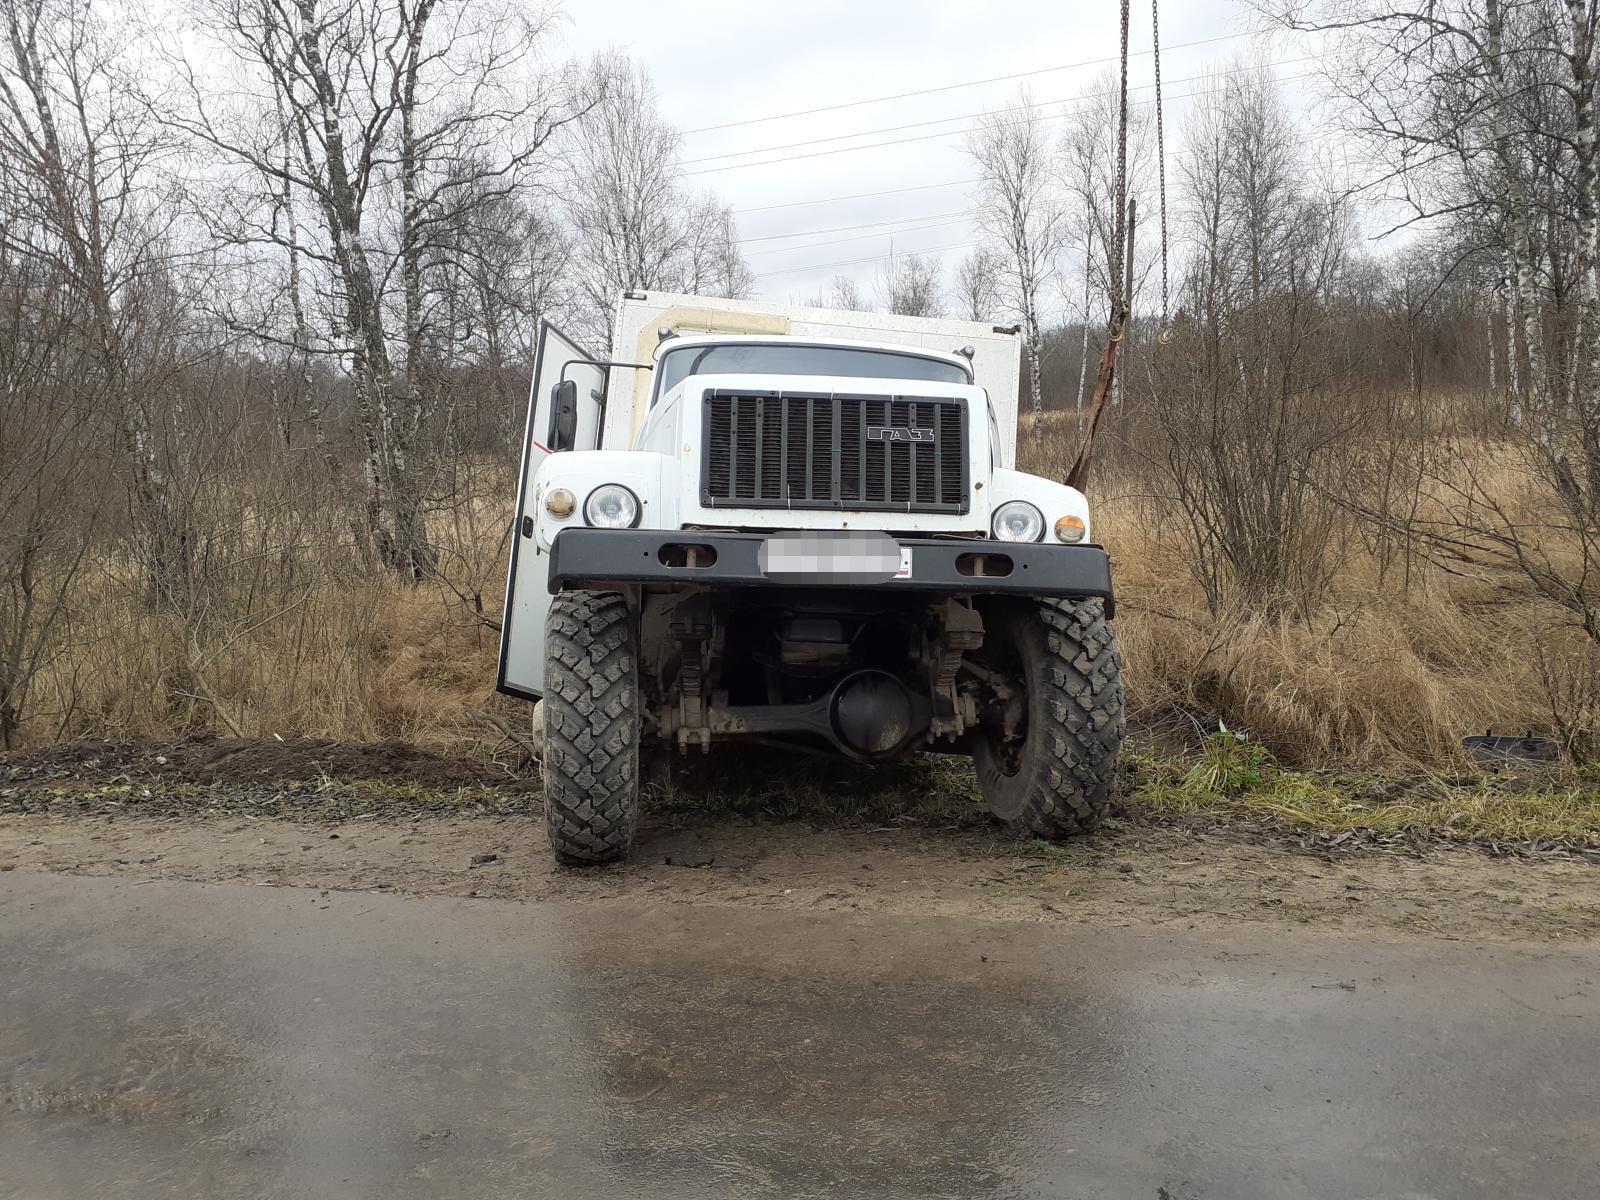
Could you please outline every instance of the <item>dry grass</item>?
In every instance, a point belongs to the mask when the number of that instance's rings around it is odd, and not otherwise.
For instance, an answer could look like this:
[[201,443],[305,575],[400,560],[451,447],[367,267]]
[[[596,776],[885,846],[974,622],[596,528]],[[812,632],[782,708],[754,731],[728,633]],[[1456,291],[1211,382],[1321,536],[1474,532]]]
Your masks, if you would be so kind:
[[1274,622],[1246,610],[1210,614],[1178,554],[1140,523],[1135,505],[1115,502],[1101,506],[1097,534],[1113,553],[1119,598],[1118,634],[1124,653],[1135,725],[1159,739],[1191,743],[1215,729],[1219,720],[1250,731],[1285,761],[1312,766],[1437,767],[1458,761],[1460,737],[1489,728],[1518,731],[1549,724],[1534,651],[1548,620],[1536,604],[1490,595],[1419,565],[1406,592],[1379,586],[1370,559],[1347,561],[1324,605],[1310,615]]
[[525,707],[493,693],[499,636],[460,595],[480,591],[491,619],[497,614],[504,570],[493,535],[472,546],[451,548],[442,561],[453,586],[437,581],[415,587],[385,576],[350,570],[348,547],[325,553],[321,561],[297,567],[298,581],[274,586],[275,599],[262,601],[257,587],[230,589],[221,600],[225,611],[209,620],[197,642],[187,624],[170,612],[152,610],[136,587],[119,573],[106,570],[87,583],[69,618],[61,647],[37,684],[30,742],[76,737],[163,737],[199,731],[236,732],[245,736],[309,736],[351,741],[402,740],[436,752],[480,755],[502,738],[483,712],[525,721]]
[[[1274,622],[1250,612],[1209,613],[1173,537],[1148,515],[1148,505],[1096,491],[1097,536],[1114,554],[1119,599],[1118,633],[1124,650],[1135,737],[1166,752],[1195,752],[1219,721],[1248,731],[1286,765],[1390,770],[1449,769],[1460,765],[1459,739],[1468,732],[1547,730],[1552,721],[1536,648],[1549,640],[1549,615],[1532,602],[1413,563],[1402,589],[1396,571],[1380,582],[1376,559],[1364,550],[1349,550],[1324,601],[1311,614]],[[39,684],[27,741],[76,736],[169,735],[234,726],[246,736],[305,735],[349,740],[400,739],[446,753],[482,754],[503,737],[484,712],[515,722],[526,719],[524,707],[493,694],[497,636],[461,597],[480,594],[490,617],[498,616],[510,480],[476,489],[489,499],[459,507],[434,527],[450,583],[410,586],[356,570],[349,547],[321,550],[298,563],[295,583],[259,578],[228,592],[225,619],[212,622],[200,646],[172,616],[151,612],[122,572],[102,570],[77,600],[62,644]]]

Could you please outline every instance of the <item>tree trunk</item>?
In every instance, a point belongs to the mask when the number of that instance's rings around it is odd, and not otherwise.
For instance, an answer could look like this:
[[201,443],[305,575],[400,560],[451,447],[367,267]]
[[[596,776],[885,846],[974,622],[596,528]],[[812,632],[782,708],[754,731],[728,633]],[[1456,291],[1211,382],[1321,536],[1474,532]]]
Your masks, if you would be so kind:
[[1535,407],[1543,409],[1549,397],[1545,367],[1543,319],[1535,283],[1532,256],[1529,199],[1520,164],[1516,160],[1512,149],[1508,113],[1511,101],[1503,61],[1503,18],[1500,0],[1486,0],[1487,46],[1495,95],[1494,141],[1497,158],[1507,185],[1507,219],[1511,234],[1511,259],[1525,340],[1528,365],[1528,393]]
[[1584,471],[1589,491],[1587,509],[1600,512],[1600,365],[1600,217],[1597,213],[1594,111],[1594,83],[1595,0],[1567,0],[1572,36],[1570,62],[1573,85],[1575,170],[1575,197],[1578,220],[1577,260],[1579,308],[1571,359],[1570,401],[1583,441]]
[[22,27],[23,14],[14,8],[6,13],[5,29],[16,74],[31,103],[41,145],[38,166],[48,205],[47,221],[55,224],[89,316],[96,351],[110,396],[118,407],[120,435],[132,477],[136,554],[151,603],[188,604],[193,538],[184,507],[171,488],[160,459],[149,412],[129,373],[129,351],[121,335],[106,259],[109,236],[101,215],[101,180],[95,144],[89,143],[83,163],[69,168],[58,132],[55,103],[69,104],[68,117],[86,127],[91,118],[81,94],[64,95],[55,90],[39,54],[36,29]]
[[411,422],[406,388],[395,380],[377,290],[361,234],[361,202],[346,160],[346,147],[337,107],[337,92],[322,52],[316,0],[298,0],[300,53],[315,92],[325,161],[327,189],[321,200],[341,281],[352,346],[352,363],[363,426],[366,462],[368,535],[383,564],[416,581],[432,571],[433,555],[428,544],[409,448]]

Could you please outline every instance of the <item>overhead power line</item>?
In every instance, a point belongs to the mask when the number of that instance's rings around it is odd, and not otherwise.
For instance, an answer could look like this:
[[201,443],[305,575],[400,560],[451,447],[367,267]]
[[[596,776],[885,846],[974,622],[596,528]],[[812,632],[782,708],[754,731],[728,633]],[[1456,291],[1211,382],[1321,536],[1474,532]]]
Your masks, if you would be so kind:
[[[824,143],[974,119],[990,115],[1002,116],[1063,104],[1076,104],[1117,94],[1112,90],[1031,103],[1026,105],[1015,105],[996,110],[966,113],[946,118],[933,119],[816,138],[803,141],[765,146],[683,160],[681,165],[690,165],[783,150],[801,148]],[[1174,80],[1166,81],[1168,85],[1186,83],[1219,77],[1230,77],[1235,74],[1311,61],[1315,56],[1308,55],[1262,65],[1247,64],[1237,68],[1202,73]],[[1130,91],[1151,90],[1154,85],[1139,85]]]
[[950,182],[894,188],[870,192],[742,208],[733,210],[737,214],[759,212],[865,198],[870,198],[916,191],[932,190],[960,186],[966,186],[982,181],[975,178]]
[[[1111,63],[1119,60],[1115,55],[1089,60],[905,92],[862,99],[808,109],[751,118],[683,131],[685,136],[802,116],[807,116],[861,106],[935,94],[972,87]],[[1224,42],[1250,36],[1249,32],[1243,32],[1164,46],[1165,52]],[[1139,51],[1129,57],[1148,57],[1153,51]]]
[[842,238],[806,243],[796,246],[769,247],[765,249],[748,252],[745,257],[776,253],[789,252],[882,237],[894,237],[902,233],[911,233],[968,224],[970,217],[970,213],[958,219],[930,224],[907,225],[901,228],[883,230]]
[[[721,166],[705,167],[682,173],[686,176],[771,165],[837,154],[965,135],[974,131],[975,127],[850,146],[841,147],[761,160],[756,162],[728,164]],[[1202,89],[1188,93],[1165,97],[1167,101],[1180,100],[1214,93],[1219,89]],[[1311,72],[1279,78],[1277,82],[1283,83],[1309,77]],[[1040,120],[1051,121],[1061,119],[1068,114],[1062,113],[1043,117]],[[1149,105],[1152,101],[1143,101],[1140,106]]]
[[[759,279],[780,275],[830,269],[840,267],[881,261],[887,256],[879,254],[860,258],[757,273],[754,277]],[[970,247],[978,244],[975,239],[942,246],[926,247],[908,251],[907,253],[925,254]]]
[[751,237],[739,239],[740,244],[789,239],[880,227],[884,226],[959,217],[970,216],[974,210],[959,211],[905,218],[899,218],[830,228],[805,230],[791,233]]

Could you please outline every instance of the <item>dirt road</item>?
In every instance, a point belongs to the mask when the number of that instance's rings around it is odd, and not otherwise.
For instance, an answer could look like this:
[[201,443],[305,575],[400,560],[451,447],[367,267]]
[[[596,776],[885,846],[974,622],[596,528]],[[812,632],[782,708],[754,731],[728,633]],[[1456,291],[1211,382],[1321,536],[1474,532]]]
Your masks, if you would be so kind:
[[377,775],[382,786],[345,787],[333,762],[311,784],[285,784],[272,747],[210,747],[104,753],[94,760],[12,764],[0,805],[0,1198],[102,1196],[1017,1196],[1203,1198],[1588,1196],[1600,1159],[1600,867],[1579,857],[1515,858],[1436,846],[1361,848],[1125,821],[1095,839],[1059,849],[1012,843],[980,823],[777,821],[655,807],[631,864],[581,874],[554,869],[539,835],[536,794],[425,760],[383,776],[389,757],[353,749],[345,774]]
[[513,903],[14,872],[0,877],[0,1081],[0,1197],[66,1197],[955,1196],[1141,1197],[1145,1200],[1589,1196],[1600,1162],[1600,957],[1592,943],[1551,948],[1309,933],[1282,924],[1229,929],[1061,928],[1004,920],[621,901]]
[[[536,786],[487,764],[439,758],[404,747],[200,738],[171,743],[117,743],[67,747],[0,760],[0,868],[485,898],[588,901],[622,899],[794,910],[953,916],[1059,925],[1118,924],[1194,929],[1250,923],[1355,933],[1405,933],[1484,940],[1560,939],[1600,936],[1600,863],[1577,856],[1507,857],[1433,843],[1376,847],[1246,829],[1118,820],[1100,836],[1058,847],[1017,843],[985,821],[940,809],[934,818],[916,816],[917,798],[842,807],[834,795],[783,804],[784,818],[686,806],[675,796],[653,793],[635,855],[625,867],[575,873],[554,868],[543,839]],[[880,784],[877,773],[831,786]]]

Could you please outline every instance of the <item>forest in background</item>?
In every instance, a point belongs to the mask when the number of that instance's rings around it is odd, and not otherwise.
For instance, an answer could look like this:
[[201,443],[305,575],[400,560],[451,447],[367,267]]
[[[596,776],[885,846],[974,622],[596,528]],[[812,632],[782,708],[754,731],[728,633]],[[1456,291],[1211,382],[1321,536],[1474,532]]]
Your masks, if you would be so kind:
[[[466,753],[487,749],[527,715],[492,691],[499,605],[534,330],[544,316],[605,347],[614,298],[625,287],[748,296],[756,289],[729,206],[689,186],[643,67],[614,55],[576,64],[552,58],[557,11],[461,0],[205,0],[173,35],[140,6],[88,0],[0,0],[0,742],[201,731],[405,740]],[[1600,318],[1593,118],[1595,11],[1593,0],[1474,1],[1403,14],[1355,0],[1258,8],[1285,36],[1316,35],[1328,101],[1314,130],[1292,112],[1264,62],[1225,65],[1158,137],[1153,105],[1130,105],[1130,193],[1139,203],[1134,320],[1088,488],[1116,568],[1135,729],[1160,743],[1190,743],[1226,721],[1299,765],[1445,766],[1462,736],[1486,728],[1551,732],[1584,759],[1600,750]],[[1100,79],[1059,125],[1026,94],[980,121],[953,155],[979,171],[979,246],[954,265],[912,253],[884,261],[867,288],[841,276],[819,303],[1020,323],[1030,350],[1018,452],[1025,467],[1059,477],[1077,450],[1113,269],[1116,87]],[[1164,273],[1157,214],[1165,203],[1170,250]]]

